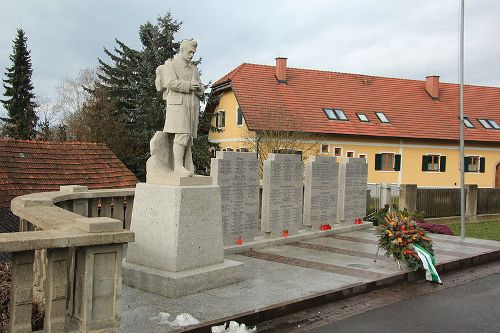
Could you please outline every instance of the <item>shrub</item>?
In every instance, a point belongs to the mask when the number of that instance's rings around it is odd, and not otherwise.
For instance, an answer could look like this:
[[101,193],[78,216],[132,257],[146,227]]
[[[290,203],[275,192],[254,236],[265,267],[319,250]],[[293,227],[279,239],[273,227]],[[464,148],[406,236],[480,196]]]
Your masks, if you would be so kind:
[[[0,332],[7,332],[9,323],[9,313],[10,291],[12,272],[11,273],[12,265],[10,261],[1,261],[0,264]],[[34,298],[33,302],[32,319],[32,331],[40,330],[43,328],[44,314],[44,303],[42,299]]]
[[435,224],[427,223],[423,220],[418,220],[417,223],[420,227],[431,233],[449,235],[454,235],[453,231],[448,225],[440,224]]

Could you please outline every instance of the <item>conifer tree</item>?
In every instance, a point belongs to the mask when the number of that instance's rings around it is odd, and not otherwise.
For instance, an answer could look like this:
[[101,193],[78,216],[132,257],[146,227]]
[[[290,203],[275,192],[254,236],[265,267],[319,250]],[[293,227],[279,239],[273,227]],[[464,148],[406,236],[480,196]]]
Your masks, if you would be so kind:
[[36,134],[36,126],[38,118],[35,111],[36,104],[33,85],[31,80],[32,70],[30,52],[27,46],[27,37],[22,29],[18,29],[16,38],[13,42],[13,52],[9,57],[12,62],[12,66],[7,68],[6,79],[3,80],[5,91],[4,95],[6,99],[1,101],[8,113],[8,118],[1,118],[5,123],[3,132],[6,136],[18,139],[33,139]]
[[180,29],[181,23],[173,19],[171,13],[157,18],[157,24],[147,23],[140,26],[139,31],[139,36],[142,46],[141,50],[136,50],[117,39],[114,52],[104,49],[107,56],[111,59],[111,64],[99,59],[99,82],[96,89],[103,88],[116,107],[115,115],[124,121],[127,127],[127,141],[133,146],[129,149],[132,153],[122,161],[141,179],[145,179],[145,164],[149,151],[149,142],[155,131],[163,129],[165,105],[161,95],[155,88],[155,69],[166,60],[173,57],[179,49],[180,43],[174,41],[174,34]]

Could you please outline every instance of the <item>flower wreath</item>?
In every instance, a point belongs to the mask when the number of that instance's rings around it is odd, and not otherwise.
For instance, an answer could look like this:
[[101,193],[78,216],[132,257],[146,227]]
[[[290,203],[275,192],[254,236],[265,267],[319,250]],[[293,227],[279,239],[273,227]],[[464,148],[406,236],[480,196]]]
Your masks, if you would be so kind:
[[427,237],[426,232],[423,228],[419,227],[415,221],[401,212],[393,211],[385,216],[384,221],[378,225],[379,239],[379,247],[386,251],[386,256],[391,256],[400,262],[405,263],[407,267],[413,270],[423,269],[423,265],[412,244],[418,244],[432,255],[434,255],[431,240]]

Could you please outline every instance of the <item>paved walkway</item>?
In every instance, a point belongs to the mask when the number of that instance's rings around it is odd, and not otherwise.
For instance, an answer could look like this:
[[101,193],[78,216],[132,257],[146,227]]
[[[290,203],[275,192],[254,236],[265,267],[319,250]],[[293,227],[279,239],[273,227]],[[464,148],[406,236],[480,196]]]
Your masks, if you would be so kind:
[[[245,276],[243,282],[175,299],[171,299],[125,286],[123,288],[122,309],[122,323],[124,332],[173,332],[177,330],[149,320],[160,312],[167,312],[175,316],[186,311],[202,322],[197,332],[210,332],[209,326],[218,322],[234,318],[238,321],[253,324],[289,312],[294,311],[373,290],[380,287],[411,279],[422,278],[424,274],[417,274],[413,272],[400,271],[396,262],[380,253],[377,263],[374,259],[377,249],[377,238],[373,227],[368,229],[306,240],[302,240],[283,245],[264,247],[238,254],[228,254],[225,258],[245,263]],[[500,242],[467,239],[463,242],[457,237],[431,234],[439,271],[448,271],[489,261],[500,259]]]

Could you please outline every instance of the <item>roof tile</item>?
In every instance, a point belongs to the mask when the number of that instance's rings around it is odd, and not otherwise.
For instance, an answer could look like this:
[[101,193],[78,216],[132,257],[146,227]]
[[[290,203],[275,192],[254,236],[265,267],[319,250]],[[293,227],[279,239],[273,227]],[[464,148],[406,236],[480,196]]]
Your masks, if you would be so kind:
[[[287,130],[320,133],[375,136],[387,137],[459,140],[459,85],[450,83],[439,83],[439,100],[432,99],[425,90],[425,81],[381,77],[293,68],[287,68],[287,84],[277,84],[274,66],[259,65],[243,63],[215,83],[214,87],[229,80],[245,118],[246,123],[251,130]],[[465,85],[465,113],[474,124],[474,129],[465,128],[465,139],[469,141],[479,141],[500,142],[500,131],[483,129],[476,118],[488,118],[500,123],[500,88]],[[350,121],[328,120],[322,108],[342,108]],[[379,111],[384,112],[391,124],[381,124],[374,113]],[[371,122],[361,123],[355,113],[365,113]]]
[[53,191],[58,190],[60,185],[81,185],[86,186],[90,189],[135,187],[138,181],[134,174],[103,144],[97,143],[73,142],[48,142],[4,139],[0,139],[0,208],[10,207],[10,202],[14,197],[35,192]]

